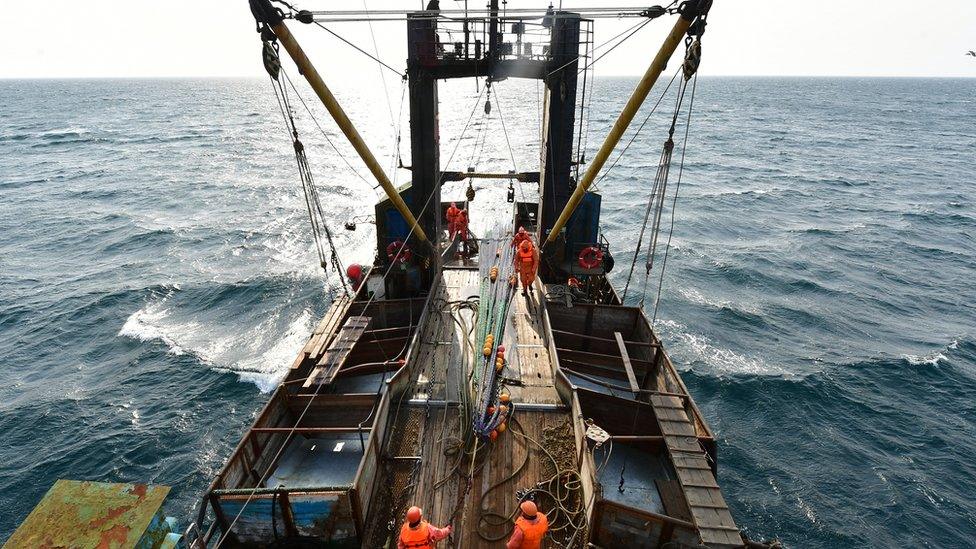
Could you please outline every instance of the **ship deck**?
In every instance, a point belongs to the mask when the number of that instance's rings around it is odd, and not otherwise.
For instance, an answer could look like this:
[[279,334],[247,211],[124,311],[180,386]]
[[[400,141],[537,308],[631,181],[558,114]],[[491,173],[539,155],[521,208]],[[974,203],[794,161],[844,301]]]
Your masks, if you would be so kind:
[[455,527],[445,547],[498,547],[509,534],[519,500],[530,490],[552,521],[547,546],[574,546],[664,548],[674,542],[722,547],[740,546],[739,533],[715,480],[715,440],[641,309],[622,305],[545,300],[545,288],[538,280],[527,296],[515,295],[502,342],[510,352],[498,379],[513,403],[506,430],[494,441],[474,440],[469,412],[481,406],[467,402],[473,382],[466,374],[482,361],[479,342],[471,341],[481,281],[478,270],[464,264],[443,267],[427,297],[369,300],[342,298],[334,303],[296,359],[292,369],[212,485],[208,499],[217,519],[212,527],[231,532],[233,547],[257,547],[271,539],[319,540],[328,547],[394,547],[407,507],[420,505],[431,524]]
[[562,467],[574,464],[574,445],[570,411],[562,403],[553,385],[553,367],[545,339],[538,287],[531,292],[528,300],[520,294],[516,297],[508,333],[516,341],[517,356],[502,373],[516,409],[510,429],[493,442],[479,447],[480,459],[466,460],[459,453],[462,416],[457,400],[464,333],[444,305],[477,295],[478,271],[470,269],[445,269],[433,302],[442,307],[425,328],[417,360],[426,366],[419,368],[412,380],[414,388],[391,411],[387,467],[377,482],[386,489],[377,497],[382,503],[367,521],[365,547],[388,546],[399,528],[399,519],[409,505],[420,505],[430,523],[440,526],[453,523],[455,532],[452,546],[494,547],[512,531],[510,517],[517,507],[516,491],[527,489],[556,474],[556,466],[540,447],[545,446]]

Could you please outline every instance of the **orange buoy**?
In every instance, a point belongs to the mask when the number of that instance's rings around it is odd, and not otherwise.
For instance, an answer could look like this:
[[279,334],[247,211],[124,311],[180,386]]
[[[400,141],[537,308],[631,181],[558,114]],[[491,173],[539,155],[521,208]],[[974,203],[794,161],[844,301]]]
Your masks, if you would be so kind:
[[501,415],[503,415],[507,414],[508,410],[508,406],[507,406],[503,404],[498,407],[498,409]]
[[507,393],[502,393],[499,398],[499,399],[502,404],[506,404],[510,402],[510,395]]
[[502,422],[496,427],[496,431],[499,433],[503,433],[506,429],[507,428],[506,423]]
[[489,437],[491,441],[495,441],[498,437],[498,431],[496,430],[494,430],[490,432]]

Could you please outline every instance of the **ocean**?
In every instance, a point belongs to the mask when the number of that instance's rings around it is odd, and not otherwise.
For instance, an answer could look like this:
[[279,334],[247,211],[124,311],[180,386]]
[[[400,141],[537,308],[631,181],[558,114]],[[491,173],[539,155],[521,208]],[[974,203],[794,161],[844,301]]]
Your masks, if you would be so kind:
[[[976,221],[976,79],[700,78],[656,325],[685,381],[718,438],[719,479],[737,522],[753,538],[779,538],[789,547],[972,547],[976,541]],[[337,279],[318,268],[289,139],[267,80],[0,80],[0,469],[0,539],[6,539],[57,477],[173,485],[167,511],[188,525],[204,490],[267,398],[331,299]],[[443,169],[537,170],[540,92],[536,82],[510,80],[494,84],[491,117],[482,114],[486,91],[470,82],[441,85],[441,154]],[[299,127],[345,262],[372,260],[373,226],[361,219],[355,231],[343,230],[344,221],[370,214],[377,195],[362,166],[319,106],[309,105],[349,167],[296,101]],[[603,198],[603,229],[617,260],[611,279],[622,289],[672,107],[665,101],[621,161],[598,186]],[[381,159],[402,184],[409,172],[395,169],[397,125],[408,131],[400,83],[388,78],[386,94],[363,92],[354,79],[338,79],[337,94]],[[596,78],[584,145],[590,158],[636,81],[632,78]],[[479,197],[502,197],[506,183],[478,184]],[[474,211],[473,226],[487,226],[498,212]],[[645,306],[654,308],[658,274],[651,278]],[[535,196],[529,185],[518,188],[517,198]],[[408,137],[399,148],[409,165]],[[465,183],[447,189],[460,197]]]

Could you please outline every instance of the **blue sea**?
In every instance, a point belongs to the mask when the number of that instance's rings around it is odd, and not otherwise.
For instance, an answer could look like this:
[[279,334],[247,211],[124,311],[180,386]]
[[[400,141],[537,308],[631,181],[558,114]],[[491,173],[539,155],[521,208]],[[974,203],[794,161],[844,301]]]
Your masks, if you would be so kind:
[[[971,547],[976,545],[976,171],[976,80],[705,77],[699,81],[677,208],[665,210],[665,234],[674,213],[674,230],[655,324],[719,441],[719,480],[738,523],[754,538],[779,538],[789,547]],[[318,268],[289,139],[267,80],[0,80],[0,538],[5,540],[57,477],[173,485],[168,511],[187,525],[204,491],[328,305],[337,279]],[[484,117],[485,89],[469,82],[441,86],[441,157],[445,169],[537,169],[540,94],[537,83],[512,80],[495,84],[492,116]],[[370,262],[374,227],[361,219],[355,232],[342,230],[343,222],[371,213],[377,195],[363,168],[321,108],[310,104],[334,149],[296,101],[299,127],[345,262]],[[613,281],[622,288],[672,108],[665,100],[621,161],[598,186],[603,198],[603,228],[617,258]],[[396,169],[396,127],[408,132],[400,83],[388,78],[385,98],[340,75],[325,75],[378,155],[402,184],[409,172]],[[584,145],[591,158],[635,82],[633,78],[596,78]],[[504,199],[505,183],[483,183],[478,197]],[[658,276],[653,275],[645,304],[652,309]],[[475,210],[475,227],[498,214]],[[526,185],[517,194],[531,199],[536,191]],[[401,152],[409,165],[406,134]]]

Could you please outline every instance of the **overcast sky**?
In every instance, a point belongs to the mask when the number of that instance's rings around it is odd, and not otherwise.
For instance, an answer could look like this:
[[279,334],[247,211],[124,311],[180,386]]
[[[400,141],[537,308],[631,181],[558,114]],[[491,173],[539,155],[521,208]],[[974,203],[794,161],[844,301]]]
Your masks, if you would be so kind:
[[[976,0],[944,0],[937,2],[894,0],[765,0],[715,0],[703,46],[703,75],[976,76],[976,58],[964,55],[967,50],[976,50]],[[0,35],[0,78],[50,77],[259,76],[263,74],[253,20],[245,0],[48,0],[27,2],[0,0],[6,22]],[[363,56],[318,29],[291,23],[310,56],[324,72],[347,75],[363,70]],[[670,23],[657,20],[598,64],[598,75],[640,75]],[[374,23],[380,57],[399,68],[404,64],[406,42],[403,23]],[[362,9],[363,0],[291,0],[302,9]],[[332,27],[366,49],[373,50],[367,25],[346,23]],[[631,25],[633,20],[599,19],[596,24],[596,40],[598,44]],[[421,8],[420,0],[381,1],[367,0],[368,8]],[[638,5],[634,0],[592,0],[580,2],[565,1],[565,7]],[[525,0],[509,0],[509,7],[536,7],[544,2]],[[458,5],[453,0],[441,0],[443,7]]]

